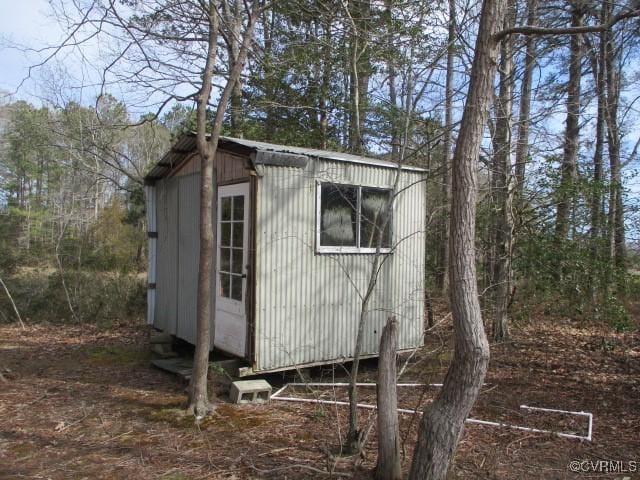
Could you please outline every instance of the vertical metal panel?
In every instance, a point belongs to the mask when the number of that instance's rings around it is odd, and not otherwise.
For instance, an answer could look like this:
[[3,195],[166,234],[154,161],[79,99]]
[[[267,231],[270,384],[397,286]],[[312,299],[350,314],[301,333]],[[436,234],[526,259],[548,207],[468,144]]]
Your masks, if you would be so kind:
[[[155,287],[156,279],[157,239],[153,236],[148,236],[148,258],[147,285],[153,285],[153,289],[148,287],[147,292],[147,324],[153,325],[155,321],[155,302],[156,294]],[[145,192],[147,216],[147,228],[148,232],[157,232],[156,227],[156,187],[148,184],[145,188]]]
[[199,240],[199,195],[200,173],[177,177],[171,180],[177,183],[178,189],[178,238],[177,249],[178,267],[177,276],[178,280],[177,293],[177,336],[192,343],[196,342],[196,320]]
[[158,249],[157,253],[158,257],[157,268],[155,326],[171,334],[176,334],[177,299],[177,265],[178,225],[177,221],[178,215],[178,186],[176,180],[164,180],[157,182],[157,209]]
[[[395,170],[365,165],[314,160],[303,170],[298,168],[265,166],[258,190],[256,273],[257,286],[256,325],[256,370],[264,370],[351,357],[354,348],[361,303],[371,270],[373,255],[315,254],[316,185],[318,181],[382,187],[392,187]],[[368,310],[362,354],[377,354],[380,333],[388,315],[395,315],[400,323],[398,348],[411,348],[421,343],[423,326],[424,238],[425,206],[422,173],[402,172],[400,187],[419,182],[399,195],[395,206],[393,221],[395,252],[382,265],[376,289]]]
[[165,310],[167,283],[167,198],[166,185],[164,180],[160,180],[156,182],[156,228],[158,232],[157,247],[157,255],[158,259],[156,273],[156,300],[155,304],[156,308],[154,316],[154,326],[159,329],[166,330],[167,326]]

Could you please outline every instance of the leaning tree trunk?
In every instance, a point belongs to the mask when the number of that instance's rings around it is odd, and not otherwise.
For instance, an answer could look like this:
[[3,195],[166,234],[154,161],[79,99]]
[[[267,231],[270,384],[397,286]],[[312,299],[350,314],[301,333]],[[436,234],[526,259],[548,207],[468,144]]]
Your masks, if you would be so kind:
[[452,361],[439,394],[431,405],[426,408],[422,418],[409,478],[415,480],[428,478],[434,480],[444,479],[460,439],[465,421],[481,389],[489,362],[489,347],[484,330],[478,296],[475,262],[475,222],[477,191],[477,164],[488,108],[491,102],[498,50],[498,43],[494,37],[503,24],[507,0],[484,0],[482,8],[468,93],[452,164],[452,186],[450,278],[450,297],[454,327],[454,352]]

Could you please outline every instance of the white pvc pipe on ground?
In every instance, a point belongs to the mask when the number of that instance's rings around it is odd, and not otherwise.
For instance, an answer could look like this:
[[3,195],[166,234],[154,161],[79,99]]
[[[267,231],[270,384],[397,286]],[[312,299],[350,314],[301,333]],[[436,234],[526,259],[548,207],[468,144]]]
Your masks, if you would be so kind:
[[[508,428],[537,433],[553,434],[560,437],[583,440],[592,441],[593,414],[589,412],[581,412],[539,407],[533,407],[525,405],[520,405],[520,409],[557,413],[561,413],[578,416],[583,416],[588,418],[588,433],[586,436],[535,428],[490,421],[482,420],[471,418],[467,418],[465,422],[475,424]],[[345,401],[314,399],[290,397],[280,397],[279,395],[290,386],[299,386],[310,387],[314,386],[331,387],[345,387],[350,385],[347,383],[315,383],[288,383],[271,395],[271,399],[275,400],[293,402],[323,404],[348,406],[350,404]],[[378,406],[358,403],[356,407],[365,409],[376,410]],[[417,410],[407,409],[398,409],[398,413],[413,414],[419,413]],[[398,387],[417,387],[426,386],[427,384],[397,384]],[[375,386],[375,383],[358,383],[355,385],[368,387]],[[442,386],[442,384],[428,384],[430,386]]]

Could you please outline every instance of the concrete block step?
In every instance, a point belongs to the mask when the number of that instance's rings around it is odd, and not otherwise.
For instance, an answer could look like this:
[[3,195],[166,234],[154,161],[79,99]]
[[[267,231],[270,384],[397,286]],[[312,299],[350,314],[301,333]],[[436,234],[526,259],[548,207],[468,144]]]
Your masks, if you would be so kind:
[[246,380],[236,381],[231,384],[229,395],[232,403],[264,403],[269,402],[272,391],[271,385],[266,381],[262,379],[256,380]]

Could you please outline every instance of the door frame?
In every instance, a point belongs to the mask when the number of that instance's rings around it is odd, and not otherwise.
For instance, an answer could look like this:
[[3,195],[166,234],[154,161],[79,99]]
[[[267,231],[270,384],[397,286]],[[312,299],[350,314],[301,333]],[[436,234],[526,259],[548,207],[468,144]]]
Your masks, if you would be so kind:
[[[242,358],[248,358],[253,350],[253,346],[250,336],[252,329],[252,322],[250,318],[253,312],[249,301],[253,295],[251,268],[253,261],[252,246],[254,207],[251,182],[244,179],[240,182],[218,185],[217,197],[216,240],[216,263],[214,288],[215,302],[216,333],[214,341],[216,348]],[[244,196],[243,226],[242,291],[242,300],[236,300],[221,296],[220,265],[222,219],[221,212],[222,206],[221,197]],[[232,348],[226,348],[218,342],[220,329],[223,325],[220,318],[234,316],[240,318],[244,322],[242,339],[243,345],[242,352]],[[238,278],[237,274],[229,274]],[[222,317],[218,315],[222,311]],[[228,317],[225,321],[229,321]]]

